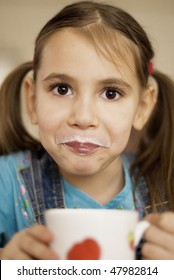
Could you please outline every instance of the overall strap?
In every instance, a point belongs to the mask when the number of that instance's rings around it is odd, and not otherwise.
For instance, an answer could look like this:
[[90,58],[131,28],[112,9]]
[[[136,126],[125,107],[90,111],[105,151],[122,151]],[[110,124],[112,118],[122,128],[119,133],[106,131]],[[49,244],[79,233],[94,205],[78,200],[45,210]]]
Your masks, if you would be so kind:
[[[137,185],[135,187],[135,183],[134,184],[134,195],[135,207],[138,212],[139,212],[141,218],[148,214],[152,212],[152,206],[150,194],[149,189],[147,185],[147,183],[144,177],[142,176],[139,180]],[[168,201],[166,198],[166,194],[164,188],[164,187],[159,188],[159,189],[161,196],[161,202],[155,204],[156,210],[159,212],[163,212],[169,210],[169,206]],[[130,168],[135,159],[135,154],[130,154],[123,154],[126,159],[130,170]],[[138,167],[137,167],[132,177],[133,182],[135,182],[135,180],[136,175],[138,171]]]
[[151,213],[151,207],[148,207],[151,205],[151,201],[149,192],[146,181],[145,181],[144,177],[141,177],[139,181],[137,186],[135,187],[134,188],[134,195],[135,207],[137,211],[138,211],[141,218],[148,214],[149,213]]
[[[147,185],[147,184],[144,178],[142,177],[139,182],[136,188],[135,193],[137,192],[140,198],[141,198],[141,202],[143,207],[144,215],[150,214],[153,210],[149,192]],[[157,212],[162,212],[169,211],[169,202],[166,198],[165,191],[164,193],[163,188],[160,189],[162,190],[159,190],[161,194],[161,198],[162,198],[161,202],[155,203],[155,205],[154,205]],[[138,200],[135,199],[135,205],[136,203],[138,208]],[[136,195],[135,196],[136,198]]]
[[63,208],[65,207],[64,203],[62,186],[61,185],[60,175],[57,164],[54,161],[45,151],[41,151],[37,152],[31,152],[31,167],[21,170],[21,173],[25,183],[29,196],[34,213],[36,223],[40,223],[45,224],[44,211],[51,208]]
[[[143,177],[140,179],[138,185],[135,186],[135,177],[137,171],[138,171],[137,169],[131,177],[133,184],[133,192],[134,198],[135,208],[139,213],[139,217],[143,218],[145,214],[145,208],[146,206],[151,204],[150,202],[150,198],[148,188],[146,182]],[[122,156],[127,163],[128,168],[129,170],[130,175],[131,173],[131,166],[133,163],[135,159],[135,154],[131,153],[126,153]]]

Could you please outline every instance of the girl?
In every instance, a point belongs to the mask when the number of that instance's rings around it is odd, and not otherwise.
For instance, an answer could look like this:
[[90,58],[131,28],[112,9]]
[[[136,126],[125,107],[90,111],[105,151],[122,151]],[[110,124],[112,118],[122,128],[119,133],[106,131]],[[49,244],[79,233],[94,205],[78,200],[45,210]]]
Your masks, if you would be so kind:
[[[152,69],[153,49],[144,31],[132,17],[121,9],[109,5],[90,2],[80,2],[66,7],[45,25],[37,36],[33,63],[25,63],[8,76],[1,88],[1,113],[0,136],[1,155],[0,164],[1,168],[0,183],[1,202],[0,211],[0,242],[2,259],[54,259],[59,258],[49,246],[53,237],[44,224],[44,209],[58,207],[81,208],[106,208],[138,210],[141,218],[151,212],[160,212],[174,209],[174,199],[173,186],[174,172],[173,168],[174,148],[173,134],[174,128],[174,86],[172,81],[164,75]],[[174,215],[171,211],[163,214],[155,214],[147,217],[152,224],[145,234],[146,242],[142,248],[143,259],[174,259]],[[32,123],[38,125],[40,141],[33,139],[26,131],[21,120],[19,92],[24,76],[33,69],[33,79],[25,79],[27,106]],[[143,132],[136,156],[122,156],[133,130]]]

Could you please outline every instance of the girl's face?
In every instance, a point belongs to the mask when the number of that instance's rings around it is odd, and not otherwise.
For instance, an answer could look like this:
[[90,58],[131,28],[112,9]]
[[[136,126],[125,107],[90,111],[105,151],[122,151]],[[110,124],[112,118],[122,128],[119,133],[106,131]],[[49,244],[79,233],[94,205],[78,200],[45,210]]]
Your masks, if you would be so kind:
[[139,93],[140,89],[135,75],[133,59],[130,55],[128,59],[129,65],[123,64],[118,67],[98,52],[92,44],[79,33],[72,29],[64,29],[53,35],[49,40],[43,50],[40,68],[37,74],[37,79],[33,89],[29,103],[32,122],[38,124],[41,142],[63,171],[68,174],[79,175],[94,175],[102,171],[106,170],[115,172],[119,162],[119,156],[125,148],[129,138],[132,126],[139,128],[143,125],[142,108]]

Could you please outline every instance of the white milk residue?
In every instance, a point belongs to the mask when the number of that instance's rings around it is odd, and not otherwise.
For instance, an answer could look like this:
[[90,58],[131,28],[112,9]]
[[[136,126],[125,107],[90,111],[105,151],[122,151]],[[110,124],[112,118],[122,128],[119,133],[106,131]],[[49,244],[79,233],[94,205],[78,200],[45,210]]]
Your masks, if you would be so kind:
[[62,137],[56,137],[55,142],[57,145],[62,144],[70,143],[71,142],[88,143],[96,145],[107,148],[111,147],[110,146],[110,145],[109,141],[99,140],[98,139],[94,137],[91,137],[75,135],[74,136]]

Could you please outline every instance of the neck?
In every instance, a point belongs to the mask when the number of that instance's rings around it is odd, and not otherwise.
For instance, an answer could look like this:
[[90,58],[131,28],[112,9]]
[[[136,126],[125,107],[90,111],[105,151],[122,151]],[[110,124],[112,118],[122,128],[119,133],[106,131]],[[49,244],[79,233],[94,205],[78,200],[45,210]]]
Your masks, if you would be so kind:
[[94,175],[82,176],[72,174],[68,174],[64,171],[60,169],[60,171],[62,175],[69,183],[83,191],[89,195],[97,201],[102,205],[106,204],[109,201],[117,194],[120,192],[124,185],[124,173],[122,163],[120,159],[117,159],[117,161],[115,161],[108,166],[108,167]]

